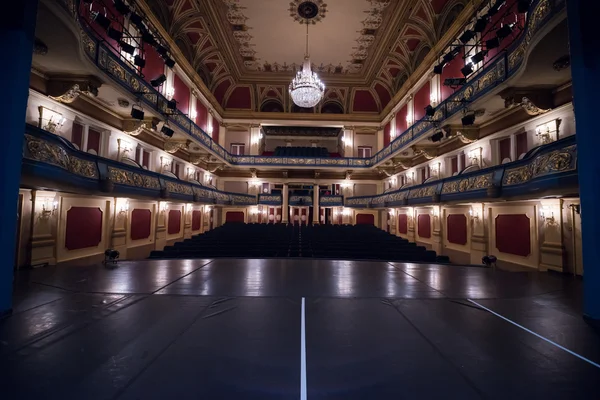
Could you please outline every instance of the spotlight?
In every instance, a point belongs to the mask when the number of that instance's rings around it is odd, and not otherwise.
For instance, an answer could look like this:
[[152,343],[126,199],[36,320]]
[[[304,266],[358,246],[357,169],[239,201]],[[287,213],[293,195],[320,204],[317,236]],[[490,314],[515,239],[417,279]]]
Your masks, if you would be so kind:
[[158,54],[163,57],[167,57],[167,49],[160,45],[157,45],[155,48]]
[[443,57],[443,61],[447,63],[451,61],[460,53],[460,49],[462,49],[458,46],[453,48]]
[[433,70],[434,74],[442,74],[443,70],[444,66],[445,68],[445,63],[441,63],[437,65],[435,65]]
[[101,27],[105,30],[108,30],[111,24],[111,21],[104,15],[96,11],[94,17],[93,15],[93,20]]
[[472,63],[476,64],[482,62],[487,54],[488,53],[487,50],[483,50],[477,53],[473,56],[471,58]]
[[462,117],[461,121],[463,126],[470,126],[474,124],[476,118],[474,113],[469,113]]
[[472,40],[477,35],[471,30],[466,30],[459,38],[459,40],[464,44],[465,44]]
[[509,24],[504,25],[496,32],[496,36],[501,40],[507,37],[511,34],[513,30],[514,24]]
[[466,77],[474,72],[472,63],[468,63],[461,69],[461,73]]
[[498,13],[500,9],[506,2],[506,0],[497,0],[495,4],[488,10],[488,15],[491,16],[492,16]]
[[166,57],[164,58],[165,64],[166,66],[170,68],[174,68],[175,64],[175,61],[172,59],[168,57]]
[[142,108],[139,104],[135,104],[132,106],[131,113],[131,117],[138,120],[143,120],[144,118],[144,112]]
[[120,14],[125,15],[129,14],[131,11],[129,7],[121,0],[114,0],[114,4],[115,8]]
[[151,46],[155,46],[157,43],[154,37],[151,33],[147,31],[143,31],[141,36],[143,41],[149,45]]
[[110,263],[116,263],[120,255],[119,251],[112,249],[107,249],[104,254],[105,258],[104,262],[105,264]]
[[429,106],[425,107],[425,112],[427,116],[433,117],[435,114],[435,110],[431,105],[427,105]]
[[143,20],[141,16],[135,13],[131,13],[130,18],[129,16],[129,21],[141,30],[144,30],[145,28],[144,23],[143,25]]
[[486,48],[489,50],[497,48],[500,46],[500,39],[498,39],[497,37],[486,41]]
[[429,139],[430,141],[434,142],[438,142],[442,140],[444,136],[443,132],[440,130],[437,131],[437,132],[432,135]]
[[135,65],[141,68],[144,68],[146,64],[146,62],[141,56],[137,55],[136,55],[134,59],[134,65]]
[[519,0],[517,4],[517,9],[518,13],[527,13],[531,4],[531,0]]
[[478,19],[475,24],[473,28],[473,31],[477,33],[481,33],[484,31],[487,26],[489,19],[490,18],[486,15]]
[[120,41],[122,39],[123,35],[123,33],[122,32],[111,27],[109,27],[107,34],[110,38],[116,41]]
[[161,133],[170,138],[173,136],[174,132],[174,130],[169,127],[167,123],[165,123],[161,129]]
[[160,75],[160,76],[150,81],[150,82],[153,87],[157,87],[162,85],[162,84],[166,82],[167,79],[165,75],[163,74]]
[[167,101],[167,108],[169,108],[171,110],[176,110],[177,107],[176,104],[177,103],[175,99]]
[[445,78],[444,84],[445,86],[456,87],[466,84],[466,79],[464,78],[447,78],[446,80]]
[[119,43],[120,46],[122,51],[131,55],[133,55],[135,52],[136,48],[133,46],[121,40]]

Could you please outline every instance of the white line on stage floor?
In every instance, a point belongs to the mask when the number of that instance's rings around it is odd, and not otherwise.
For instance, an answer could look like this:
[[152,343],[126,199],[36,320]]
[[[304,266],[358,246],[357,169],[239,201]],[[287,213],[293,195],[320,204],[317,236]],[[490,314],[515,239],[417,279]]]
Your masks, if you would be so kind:
[[470,299],[466,299],[470,302],[481,308],[502,319],[512,324],[533,335],[561,349],[590,364],[600,369],[600,364],[594,362],[566,348],[560,345],[521,325],[509,319],[474,301]]
[[306,367],[306,348],[305,325],[305,299],[303,296],[301,307],[301,372],[300,395],[300,400],[307,400],[307,390]]

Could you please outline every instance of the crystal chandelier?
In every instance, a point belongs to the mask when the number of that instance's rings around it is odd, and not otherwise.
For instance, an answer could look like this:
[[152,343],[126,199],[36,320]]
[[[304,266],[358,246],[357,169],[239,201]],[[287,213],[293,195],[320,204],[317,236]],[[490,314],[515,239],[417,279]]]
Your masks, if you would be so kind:
[[306,51],[302,70],[298,71],[296,76],[289,85],[289,92],[293,101],[297,106],[305,108],[311,108],[318,104],[323,97],[325,86],[318,77],[316,73],[312,72],[308,49],[308,24],[307,22]]

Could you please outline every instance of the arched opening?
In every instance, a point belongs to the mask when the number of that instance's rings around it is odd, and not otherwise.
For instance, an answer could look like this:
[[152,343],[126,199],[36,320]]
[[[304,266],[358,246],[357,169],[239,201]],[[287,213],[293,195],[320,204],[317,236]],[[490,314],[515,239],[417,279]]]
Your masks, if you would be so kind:
[[278,100],[270,99],[263,102],[260,109],[261,112],[284,112],[284,110],[283,106]]
[[326,114],[344,114],[344,110],[341,104],[337,102],[332,101],[325,103],[321,108],[321,113]]

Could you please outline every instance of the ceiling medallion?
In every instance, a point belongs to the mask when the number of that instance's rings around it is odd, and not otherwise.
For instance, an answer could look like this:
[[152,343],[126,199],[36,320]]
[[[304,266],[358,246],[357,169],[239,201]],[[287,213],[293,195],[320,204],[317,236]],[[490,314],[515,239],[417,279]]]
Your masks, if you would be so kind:
[[307,31],[306,38],[306,51],[302,70],[298,71],[296,76],[289,85],[289,92],[293,101],[297,106],[305,108],[311,108],[318,104],[322,98],[324,93],[325,87],[318,77],[316,73],[312,72],[308,48],[308,30],[309,22],[306,22],[306,27]]
[[322,0],[304,1],[306,0],[293,0],[290,4],[289,11],[292,18],[297,22],[304,24],[309,24],[307,23],[315,24],[320,21],[326,16],[327,8],[327,4]]

